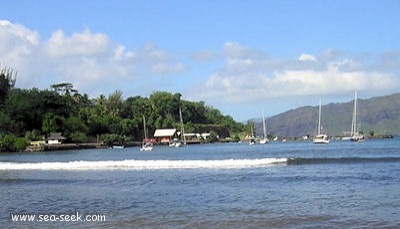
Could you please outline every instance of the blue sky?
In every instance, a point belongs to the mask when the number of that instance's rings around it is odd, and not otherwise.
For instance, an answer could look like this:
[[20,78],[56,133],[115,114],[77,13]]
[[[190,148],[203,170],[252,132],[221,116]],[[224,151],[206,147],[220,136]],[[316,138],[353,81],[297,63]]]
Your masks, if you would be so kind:
[[237,0],[199,1],[173,0],[167,1],[96,1],[82,0],[49,1],[4,0],[2,4],[2,13],[0,19],[0,65],[14,68],[18,71],[17,87],[29,89],[33,87],[44,89],[55,83],[70,82],[82,93],[86,93],[93,99],[101,94],[108,95],[120,89],[125,97],[140,95],[147,96],[156,91],[180,92],[186,100],[203,101],[240,121],[261,116],[262,112],[269,116],[305,105],[317,106],[320,98],[324,103],[350,101],[354,90],[358,90],[361,98],[384,95],[399,92],[400,80],[400,1],[351,1],[338,0],[332,1],[289,1],[255,0],[245,1]]

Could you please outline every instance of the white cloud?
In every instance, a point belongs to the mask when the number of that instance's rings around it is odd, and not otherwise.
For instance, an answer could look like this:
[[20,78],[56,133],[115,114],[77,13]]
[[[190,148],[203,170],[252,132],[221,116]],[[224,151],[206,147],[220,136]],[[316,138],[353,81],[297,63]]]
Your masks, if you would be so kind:
[[11,22],[2,20],[0,23],[0,52],[2,56],[4,56],[13,63],[19,60],[19,58],[24,57],[24,58],[32,54],[39,43],[39,36],[37,32],[29,30],[18,24],[12,24]]
[[258,60],[267,59],[269,55],[266,55],[266,53],[259,51],[243,46],[238,43],[230,42],[225,42],[223,46],[223,54],[224,52],[226,58],[229,59],[247,59]]
[[128,51],[128,52],[125,51],[125,47],[121,45],[118,45],[114,50],[114,59],[117,60],[122,60],[126,59],[135,58],[136,56],[135,52]]
[[310,61],[317,62],[317,60],[313,55],[307,54],[301,54],[299,58],[300,61]]
[[159,49],[155,44],[149,44],[151,43],[147,44],[141,49],[141,53],[142,53],[144,57],[146,57],[151,60],[158,61],[160,61],[168,59],[168,55],[164,51]]
[[39,41],[39,37],[37,32],[33,31],[30,30],[19,24],[13,24],[10,22],[6,20],[0,20],[0,27],[2,42],[4,38],[15,39],[14,41],[18,42],[20,40],[25,40],[29,43],[34,44],[32,45],[37,45]]
[[92,56],[101,54],[108,51],[110,45],[112,45],[108,38],[105,34],[98,33],[94,34],[87,29],[86,29],[81,33],[73,33],[71,37],[66,36],[62,30],[59,30],[53,33],[50,38],[45,44],[45,48],[46,54],[53,58],[56,57],[61,58],[70,56],[74,57],[79,56]]
[[[267,55],[233,43],[228,43],[223,46],[223,50],[226,54],[224,66],[208,78],[204,85],[200,85],[197,91],[201,99],[220,104],[242,104],[257,103],[280,98],[288,99],[297,97],[308,96],[327,96],[347,94],[354,90],[365,91],[364,95],[382,94],[397,92],[400,85],[400,76],[394,72],[385,72],[372,68],[373,64],[370,59],[363,63],[352,59],[351,55],[346,54],[339,52],[329,51],[330,58],[321,58],[322,61],[310,54],[301,54],[297,61],[272,59]],[[328,55],[323,52],[322,57]],[[391,66],[395,65],[392,59]]]
[[203,50],[205,51],[194,52],[189,54],[189,57],[193,59],[201,62],[205,62],[213,60],[217,58],[218,56],[218,54],[216,52],[208,50]]
[[106,94],[118,89],[130,90],[128,94],[141,93],[140,88],[141,83],[148,79],[154,74],[169,74],[182,72],[186,69],[183,64],[174,60],[163,50],[152,44],[148,44],[134,51],[128,50],[124,46],[113,41],[105,34],[92,32],[88,29],[68,35],[61,30],[54,31],[47,40],[41,40],[38,33],[27,28],[22,25],[12,23],[8,21],[0,21],[0,63],[18,70],[17,82],[16,86],[22,88],[48,88],[52,83],[71,82],[80,92],[89,94],[89,96],[97,96],[101,93]]

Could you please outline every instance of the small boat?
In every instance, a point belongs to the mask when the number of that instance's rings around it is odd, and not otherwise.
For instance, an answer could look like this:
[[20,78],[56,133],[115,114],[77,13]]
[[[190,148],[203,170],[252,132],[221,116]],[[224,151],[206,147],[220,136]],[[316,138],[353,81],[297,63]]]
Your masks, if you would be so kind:
[[330,141],[327,135],[321,133],[321,100],[319,104],[318,126],[317,135],[314,137],[313,142],[313,143],[318,144],[328,144]]
[[173,141],[169,142],[169,146],[171,147],[175,147],[176,145],[177,140],[175,138]]
[[251,124],[251,136],[249,138],[249,145],[254,145],[256,142],[254,136],[253,124]]
[[147,142],[143,141],[142,148],[141,146],[140,151],[149,151],[153,150],[153,143],[151,142]]
[[172,147],[177,147],[177,148],[181,146],[186,145],[186,143],[185,143],[181,140],[177,138],[174,138],[173,140],[169,142],[169,146]]
[[124,147],[124,145],[113,145],[112,148],[115,149],[123,149]]
[[327,144],[331,141],[327,138],[329,137],[325,134],[319,134],[315,136],[313,140],[313,143],[318,144]]
[[144,138],[142,144],[142,148],[141,146],[140,151],[151,151],[153,148],[153,139],[149,139],[148,140],[147,135],[146,120],[143,114],[143,118],[144,134]]
[[180,123],[181,131],[179,132],[178,133],[180,137],[180,139],[175,138],[172,142],[169,143],[169,146],[172,147],[177,147],[177,148],[182,146],[186,146],[186,142],[184,126],[183,122],[182,113],[181,107],[179,107]]

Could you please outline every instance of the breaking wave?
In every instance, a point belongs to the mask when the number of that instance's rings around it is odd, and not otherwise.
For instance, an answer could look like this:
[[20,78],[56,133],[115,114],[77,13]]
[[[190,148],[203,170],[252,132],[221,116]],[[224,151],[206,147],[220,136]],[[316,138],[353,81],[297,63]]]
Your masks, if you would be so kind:
[[199,168],[210,169],[227,169],[259,167],[264,167],[282,164],[287,164],[287,158],[264,158],[262,159],[235,159],[213,160],[120,160],[116,161],[112,160],[108,161],[81,161],[59,162],[39,162],[35,163],[15,162],[0,162],[0,170],[76,170],[146,170],[169,169],[195,169]]
[[58,162],[0,162],[0,171],[13,170],[149,170],[172,169],[230,169],[253,168],[257,168],[278,165],[297,165],[320,164],[345,164],[368,163],[387,163],[400,162],[400,157],[384,157],[370,158],[354,157],[332,158],[311,158],[294,157],[290,158],[273,158],[251,159],[232,159],[210,160],[119,160],[97,161],[80,161]]

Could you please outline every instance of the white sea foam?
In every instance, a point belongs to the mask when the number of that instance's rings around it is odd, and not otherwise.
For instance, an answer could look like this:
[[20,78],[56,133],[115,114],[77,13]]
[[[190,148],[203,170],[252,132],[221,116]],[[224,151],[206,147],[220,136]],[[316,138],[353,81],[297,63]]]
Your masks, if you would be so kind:
[[195,169],[199,168],[214,169],[227,169],[270,166],[284,163],[287,164],[287,158],[264,158],[262,159],[234,159],[212,160],[120,160],[116,161],[112,160],[108,161],[81,161],[59,162],[43,162],[31,163],[9,162],[0,162],[0,170],[76,170],[146,170],[169,169]]

